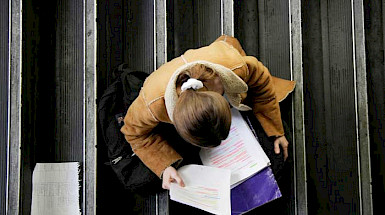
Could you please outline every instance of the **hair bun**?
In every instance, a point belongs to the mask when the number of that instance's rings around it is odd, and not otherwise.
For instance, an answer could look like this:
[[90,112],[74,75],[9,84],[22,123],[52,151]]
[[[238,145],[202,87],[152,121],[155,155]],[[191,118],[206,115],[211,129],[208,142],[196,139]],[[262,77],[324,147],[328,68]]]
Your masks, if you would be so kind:
[[196,90],[201,88],[203,87],[203,83],[199,80],[194,78],[191,78],[189,79],[185,82],[182,84],[181,88],[181,92],[182,92],[188,89],[192,89]]

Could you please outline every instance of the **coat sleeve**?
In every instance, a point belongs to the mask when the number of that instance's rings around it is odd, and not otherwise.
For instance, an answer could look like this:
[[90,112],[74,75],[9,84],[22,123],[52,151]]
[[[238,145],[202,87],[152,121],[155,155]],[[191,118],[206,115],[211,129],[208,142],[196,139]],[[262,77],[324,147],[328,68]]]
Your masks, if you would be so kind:
[[182,158],[167,142],[162,136],[154,131],[154,129],[159,123],[154,114],[146,104],[146,102],[142,92],[131,105],[128,110],[124,120],[124,125],[121,130],[127,141],[131,146],[135,154],[141,159],[143,163],[159,177],[161,177],[164,170],[169,166],[182,160]]
[[247,95],[246,102],[252,106],[253,112],[261,124],[265,131],[268,136],[280,136],[284,135],[284,131],[282,123],[281,114],[278,100],[277,100],[273,81],[272,77],[270,73],[266,67],[254,57],[250,56],[243,56],[249,70],[244,81],[248,84],[249,88]]

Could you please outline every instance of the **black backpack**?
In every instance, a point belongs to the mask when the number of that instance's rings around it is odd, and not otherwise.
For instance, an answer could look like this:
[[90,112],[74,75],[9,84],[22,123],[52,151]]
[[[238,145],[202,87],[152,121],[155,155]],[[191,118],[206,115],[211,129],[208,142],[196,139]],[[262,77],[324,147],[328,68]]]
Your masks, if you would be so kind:
[[139,71],[133,71],[128,68],[127,64],[121,64],[114,72],[116,76],[116,80],[105,90],[98,103],[98,120],[103,140],[108,152],[107,153],[109,161],[107,163],[110,165],[120,181],[126,189],[133,191],[150,191],[161,187],[161,181],[154,173],[143,164],[137,156],[133,153],[129,144],[125,139],[123,134],[120,132],[120,128],[125,124],[123,120],[128,108],[137,97],[145,79],[148,75],[147,73]]

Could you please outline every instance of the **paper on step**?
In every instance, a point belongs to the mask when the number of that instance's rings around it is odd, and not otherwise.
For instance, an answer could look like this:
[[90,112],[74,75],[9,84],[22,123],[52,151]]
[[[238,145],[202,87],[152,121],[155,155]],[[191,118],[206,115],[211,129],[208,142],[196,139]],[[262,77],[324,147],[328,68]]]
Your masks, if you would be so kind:
[[37,163],[33,172],[32,185],[32,198],[31,215],[69,215],[67,214],[75,215],[80,214],[79,195],[79,169],[78,171],[79,164],[75,162],[70,163]]
[[186,165],[177,170],[179,174],[185,183],[185,187],[181,187],[175,183],[172,183],[170,189],[170,198],[175,201],[195,207],[214,214],[231,214],[230,191],[230,170],[216,168],[198,165]]

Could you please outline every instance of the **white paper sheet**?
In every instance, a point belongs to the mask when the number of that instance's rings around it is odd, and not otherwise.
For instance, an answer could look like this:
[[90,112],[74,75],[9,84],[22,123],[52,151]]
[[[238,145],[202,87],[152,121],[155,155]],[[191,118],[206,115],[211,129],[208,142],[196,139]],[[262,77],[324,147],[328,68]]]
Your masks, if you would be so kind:
[[220,146],[213,148],[202,148],[200,152],[200,156],[203,164],[206,166],[210,166],[219,168],[223,168],[231,170],[231,182],[232,188],[243,181],[266,167],[270,165],[270,161],[257,140],[244,120],[238,110],[233,109],[231,110],[232,116],[232,121],[229,135],[227,139],[223,141]]
[[177,170],[184,181],[186,187],[181,187],[174,183],[171,184],[170,191],[170,198],[175,201],[195,207],[206,211],[215,214],[227,215],[231,213],[230,190],[230,176],[231,174],[229,170],[197,165],[186,165]]
[[32,187],[32,198],[31,215],[80,215],[79,194],[79,169],[78,171],[79,164],[75,162],[69,163],[37,163],[33,172]]

